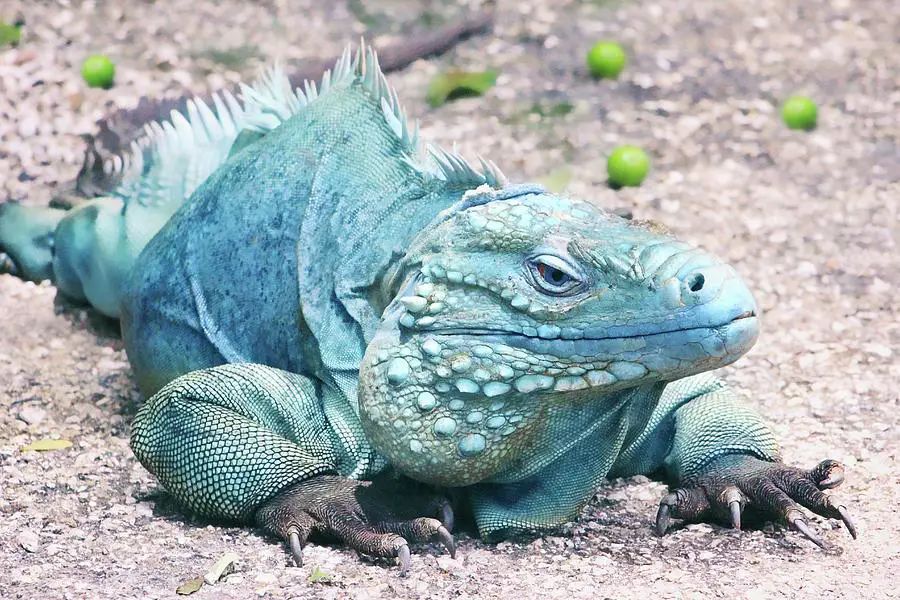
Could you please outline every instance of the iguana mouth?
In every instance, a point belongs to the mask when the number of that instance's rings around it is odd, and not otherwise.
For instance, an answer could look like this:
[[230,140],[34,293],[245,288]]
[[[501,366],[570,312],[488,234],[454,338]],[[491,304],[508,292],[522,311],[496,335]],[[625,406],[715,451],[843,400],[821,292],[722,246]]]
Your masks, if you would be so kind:
[[517,338],[539,340],[546,342],[556,342],[608,341],[644,338],[669,334],[706,330],[715,331],[743,320],[757,318],[756,310],[749,310],[728,321],[717,325],[685,328],[673,328],[656,330],[633,335],[603,336],[584,336],[576,338],[553,337],[549,338],[512,331],[496,329],[451,327],[447,328],[436,328],[422,331],[427,334],[442,336],[454,336],[459,335],[502,338]]

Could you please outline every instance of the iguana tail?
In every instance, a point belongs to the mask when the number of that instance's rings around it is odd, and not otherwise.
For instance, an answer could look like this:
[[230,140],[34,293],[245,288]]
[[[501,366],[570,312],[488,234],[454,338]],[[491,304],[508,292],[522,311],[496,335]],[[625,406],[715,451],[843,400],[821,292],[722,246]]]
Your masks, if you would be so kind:
[[253,86],[243,88],[244,102],[240,103],[229,92],[213,95],[210,106],[200,100],[188,100],[183,112],[173,111],[168,121],[150,122],[140,140],[132,142],[129,151],[117,156],[103,168],[120,182],[109,194],[80,204],[70,211],[9,203],[0,206],[0,273],[7,272],[31,281],[51,280],[63,294],[75,300],[90,302],[100,313],[118,318],[121,286],[141,250],[200,184],[227,159],[235,146],[242,146],[259,136],[258,126],[241,136],[248,123],[257,121],[266,113],[266,105],[275,89],[288,80],[277,66]]
[[29,281],[40,281],[52,277],[52,263],[54,240],[54,232],[59,222],[66,215],[65,211],[52,208],[25,206],[15,203],[0,204],[0,274],[8,273]]

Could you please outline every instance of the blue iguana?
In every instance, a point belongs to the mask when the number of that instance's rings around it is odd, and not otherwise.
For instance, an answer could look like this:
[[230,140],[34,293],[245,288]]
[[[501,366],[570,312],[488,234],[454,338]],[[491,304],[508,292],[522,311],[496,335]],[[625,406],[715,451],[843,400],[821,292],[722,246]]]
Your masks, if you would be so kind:
[[583,200],[547,192],[539,184],[511,185],[489,160],[475,167],[457,154],[433,147],[425,154],[370,49],[346,53],[320,82],[292,91],[277,68],[243,92],[241,103],[229,94],[215,96],[213,109],[198,101],[149,130],[148,141],[125,158],[123,183],[110,195],[61,214],[20,206],[0,207],[0,243],[20,272],[47,275],[66,296],[85,299],[106,315],[117,317],[138,385],[149,398],[134,420],[131,441],[134,454],[185,507],[207,517],[253,523],[288,542],[297,564],[309,536],[325,534],[373,556],[398,557],[404,572],[410,562],[409,542],[436,540],[454,553],[452,497],[472,515],[479,534],[488,541],[554,527],[577,516],[603,478],[662,471],[673,487],[660,503],[655,526],[661,536],[672,519],[723,519],[739,529],[745,506],[788,523],[821,546],[800,507],[842,522],[857,536],[846,509],[821,491],[842,483],[843,466],[828,459],[808,471],[784,465],[770,428],[711,372],[748,352],[758,336],[758,310],[752,294],[732,267],[648,222],[626,220]]

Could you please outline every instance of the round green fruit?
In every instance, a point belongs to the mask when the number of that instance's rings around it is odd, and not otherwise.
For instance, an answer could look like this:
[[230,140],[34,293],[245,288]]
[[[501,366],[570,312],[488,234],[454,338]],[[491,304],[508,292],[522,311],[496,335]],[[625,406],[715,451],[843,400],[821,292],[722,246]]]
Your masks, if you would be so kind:
[[113,83],[115,74],[115,67],[113,63],[107,56],[101,55],[94,55],[86,59],[83,64],[81,72],[84,80],[91,87],[98,87],[107,89],[111,87]]
[[589,70],[593,77],[598,78],[614,78],[618,76],[625,67],[627,59],[625,52],[619,44],[612,42],[597,42],[590,50],[587,55],[587,63]]
[[796,129],[809,131],[816,128],[818,112],[817,106],[811,99],[801,96],[795,96],[788,99],[782,107],[782,118],[786,125],[791,129]]
[[638,147],[627,145],[616,147],[608,158],[607,167],[609,184],[614,187],[635,187],[640,185],[645,178],[650,168],[650,160],[646,153]]

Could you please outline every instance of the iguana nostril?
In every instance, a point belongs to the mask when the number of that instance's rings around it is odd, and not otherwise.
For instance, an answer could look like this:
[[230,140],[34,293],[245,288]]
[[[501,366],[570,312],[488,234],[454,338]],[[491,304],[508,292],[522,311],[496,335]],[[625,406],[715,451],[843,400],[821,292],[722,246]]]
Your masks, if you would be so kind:
[[690,276],[687,283],[688,285],[688,289],[693,292],[698,292],[703,289],[705,282],[705,276],[701,273],[695,273]]

